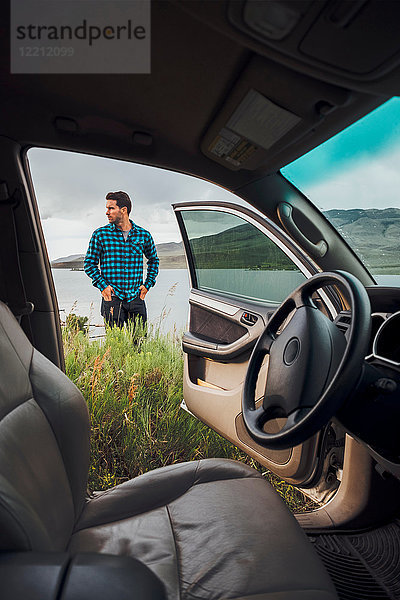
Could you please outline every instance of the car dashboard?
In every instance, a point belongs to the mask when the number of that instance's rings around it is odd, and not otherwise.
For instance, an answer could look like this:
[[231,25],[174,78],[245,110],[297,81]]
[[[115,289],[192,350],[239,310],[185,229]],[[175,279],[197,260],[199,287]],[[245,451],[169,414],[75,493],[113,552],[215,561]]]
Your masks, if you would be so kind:
[[[377,463],[379,471],[390,473],[400,480],[400,438],[399,434],[400,412],[400,289],[376,286],[367,288],[371,303],[371,336],[362,376],[351,397],[345,402],[337,416],[339,420],[353,436],[364,445]],[[345,335],[351,323],[351,311],[342,311],[337,315],[335,322]]]

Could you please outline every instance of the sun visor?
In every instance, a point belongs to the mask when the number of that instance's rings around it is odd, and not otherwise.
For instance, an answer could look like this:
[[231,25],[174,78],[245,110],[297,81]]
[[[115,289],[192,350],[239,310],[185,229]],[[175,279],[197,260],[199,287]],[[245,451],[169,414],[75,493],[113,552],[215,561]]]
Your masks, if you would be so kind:
[[251,61],[230,93],[223,107],[204,137],[201,144],[201,150],[209,158],[233,170],[245,169],[254,170],[266,164],[270,158],[300,139],[321,122],[338,107],[346,104],[351,94],[346,90],[329,85],[299,74],[265,60],[257,56]]

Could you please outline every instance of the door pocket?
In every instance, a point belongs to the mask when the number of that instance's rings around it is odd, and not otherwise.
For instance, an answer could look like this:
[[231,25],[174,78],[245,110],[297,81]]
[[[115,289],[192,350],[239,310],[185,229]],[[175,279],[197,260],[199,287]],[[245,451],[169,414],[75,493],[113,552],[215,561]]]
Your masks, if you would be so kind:
[[237,323],[200,307],[192,305],[191,309],[190,328],[191,333],[202,339],[215,342],[219,344],[229,344],[236,341],[247,333],[247,329]]

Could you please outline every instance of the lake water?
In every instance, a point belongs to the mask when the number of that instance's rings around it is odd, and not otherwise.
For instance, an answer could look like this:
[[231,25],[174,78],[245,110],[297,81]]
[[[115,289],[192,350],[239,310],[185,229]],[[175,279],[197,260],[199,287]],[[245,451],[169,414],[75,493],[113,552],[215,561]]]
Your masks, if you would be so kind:
[[[164,269],[158,274],[156,286],[150,289],[146,297],[149,322],[160,323],[162,331],[170,331],[175,327],[179,330],[186,329],[188,313],[189,281],[186,269]],[[97,288],[93,287],[90,278],[82,271],[73,271],[66,269],[53,269],[52,271],[58,298],[61,320],[64,321],[66,315],[72,312],[82,316],[89,316],[91,326],[103,325],[103,319],[100,314],[101,294]],[[102,334],[104,328],[92,327],[91,335]]]
[[[146,297],[149,321],[159,325],[164,332],[171,331],[174,327],[179,330],[185,330],[187,326],[188,310],[188,300],[190,291],[188,276],[186,269],[164,269],[158,274],[156,286],[150,290]],[[91,281],[83,271],[73,271],[65,269],[52,269],[59,303],[61,320],[65,321],[65,316],[70,312],[89,317],[91,326],[91,336],[102,335],[104,331],[102,318],[100,314],[101,295],[99,290],[91,285]],[[262,288],[270,294],[272,286],[267,285],[269,280],[268,273],[260,271],[251,271],[244,273],[253,281],[251,288],[256,284],[258,294],[262,297]],[[400,287],[400,275],[375,275],[376,280],[380,285]],[[289,282],[285,280],[292,276],[292,272],[283,272],[284,277],[280,286],[275,286],[276,301],[282,299],[288,292],[286,288]],[[214,282],[221,284],[221,270],[218,270],[218,277]],[[301,282],[289,281],[294,286]],[[229,274],[229,269],[224,272]],[[206,282],[210,285],[210,281]]]

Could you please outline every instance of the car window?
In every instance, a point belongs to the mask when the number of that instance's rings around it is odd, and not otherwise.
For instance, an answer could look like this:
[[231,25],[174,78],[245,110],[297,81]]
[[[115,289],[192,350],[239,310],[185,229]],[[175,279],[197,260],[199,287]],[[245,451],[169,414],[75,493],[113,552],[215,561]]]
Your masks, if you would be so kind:
[[235,195],[209,182],[190,176],[138,164],[79,153],[40,148],[33,148],[28,151],[28,159],[57,294],[61,320],[65,322],[67,315],[71,312],[89,319],[91,336],[95,337],[103,333],[103,320],[100,313],[101,299],[100,293],[83,270],[83,261],[93,230],[107,224],[105,212],[105,197],[108,191],[123,189],[128,192],[133,202],[131,219],[152,234],[160,260],[160,270],[155,285],[146,297],[149,321],[167,331],[186,328],[188,307],[189,289],[186,261],[179,231],[171,204],[178,201],[203,200],[240,201]]
[[181,213],[189,243],[193,260],[198,289],[206,291],[223,293],[260,302],[280,302],[306,278],[296,266],[279,247],[257,228],[240,217],[229,213],[215,210],[186,210]]
[[400,286],[400,254],[399,250],[400,226],[400,98],[393,98],[368,115],[312,151],[282,169],[281,173],[297,187],[318,207],[351,247],[369,270],[380,285]]

